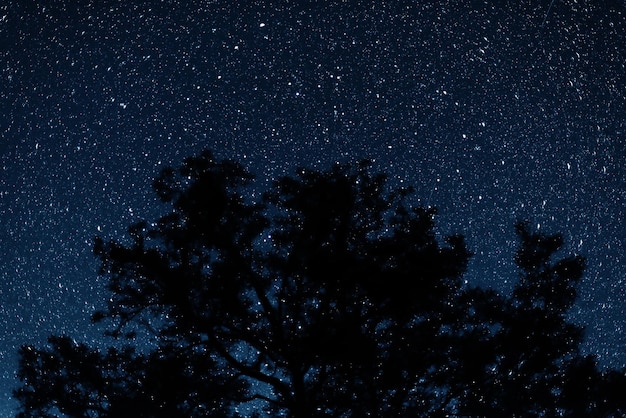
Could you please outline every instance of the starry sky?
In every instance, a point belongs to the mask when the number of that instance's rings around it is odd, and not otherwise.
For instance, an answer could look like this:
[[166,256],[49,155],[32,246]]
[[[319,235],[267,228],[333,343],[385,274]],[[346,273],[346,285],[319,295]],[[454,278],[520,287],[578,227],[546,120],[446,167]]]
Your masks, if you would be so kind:
[[151,181],[163,166],[175,166],[205,148],[212,149],[218,157],[238,159],[258,176],[258,190],[299,166],[326,168],[334,162],[368,158],[396,184],[414,184],[419,205],[436,205],[440,234],[464,233],[474,256],[466,279],[507,292],[517,277],[512,261],[516,243],[512,224],[525,218],[541,230],[564,233],[567,251],[585,255],[589,263],[571,319],[587,326],[586,351],[597,353],[604,365],[622,367],[626,362],[626,299],[626,233],[626,134],[624,125],[626,84],[626,3],[619,1],[556,0],[446,1],[413,0],[309,1],[175,1],[28,1],[10,0],[0,5],[0,330],[0,415],[9,415],[15,406],[9,395],[15,385],[16,349],[23,343],[43,344],[47,335],[68,333],[83,342],[104,343],[87,318],[107,297],[92,251],[94,235],[122,239],[129,223],[164,213],[151,190]]

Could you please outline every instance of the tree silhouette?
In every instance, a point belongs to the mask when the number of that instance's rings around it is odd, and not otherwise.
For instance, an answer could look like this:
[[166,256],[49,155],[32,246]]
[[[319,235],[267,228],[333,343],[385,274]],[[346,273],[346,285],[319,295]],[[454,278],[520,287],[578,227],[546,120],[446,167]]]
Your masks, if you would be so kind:
[[[388,188],[384,174],[371,174],[368,162],[333,166],[329,171],[299,170],[295,176],[282,178],[260,198],[250,193],[251,175],[235,161],[216,161],[209,151],[188,160],[178,169],[165,169],[154,183],[155,192],[172,211],[153,223],[142,222],[129,227],[130,245],[96,238],[95,253],[101,261],[100,273],[108,278],[111,295],[106,309],[93,315],[93,321],[107,321],[110,335],[126,342],[104,351],[74,342],[70,337],[51,337],[47,348],[21,347],[18,376],[24,384],[14,392],[22,407],[21,416],[121,417],[238,416],[238,407],[250,401],[261,415],[301,417],[422,416],[624,416],[626,407],[619,390],[626,384],[623,371],[600,371],[593,357],[580,354],[583,329],[568,322],[565,315],[576,299],[576,287],[584,272],[584,261],[579,255],[553,260],[562,243],[561,236],[533,232],[525,222],[515,225],[521,243],[516,258],[521,277],[510,296],[467,285],[462,279],[471,255],[461,236],[449,236],[442,247],[434,231],[435,210],[410,206],[411,188]],[[157,341],[148,347],[137,347],[136,332],[149,331]]]

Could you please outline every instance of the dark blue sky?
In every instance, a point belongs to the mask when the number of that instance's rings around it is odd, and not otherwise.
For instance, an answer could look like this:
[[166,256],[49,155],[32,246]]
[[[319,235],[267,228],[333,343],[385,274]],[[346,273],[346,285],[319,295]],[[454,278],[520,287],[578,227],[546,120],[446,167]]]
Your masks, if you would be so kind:
[[475,256],[467,279],[506,290],[517,277],[511,262],[515,246],[513,222],[524,217],[549,232],[564,232],[569,250],[588,256],[588,268],[573,317],[587,326],[588,350],[596,352],[604,363],[620,366],[626,363],[624,331],[626,165],[625,101],[626,87],[626,5],[617,1],[587,1],[545,0],[477,1],[143,1],[10,1],[0,8],[0,324],[5,333],[0,343],[0,414],[12,408],[9,396],[16,364],[15,350],[23,343],[42,343],[48,334],[70,333],[78,340],[97,341],[98,331],[88,327],[87,317],[106,295],[90,250],[94,234],[120,238],[130,222],[160,214],[149,184],[163,165],[178,165],[182,159],[208,147],[221,157],[238,159],[256,173],[261,185],[302,165],[323,168],[336,161],[369,158],[394,180],[414,184],[421,204],[438,206],[441,234],[464,233]]

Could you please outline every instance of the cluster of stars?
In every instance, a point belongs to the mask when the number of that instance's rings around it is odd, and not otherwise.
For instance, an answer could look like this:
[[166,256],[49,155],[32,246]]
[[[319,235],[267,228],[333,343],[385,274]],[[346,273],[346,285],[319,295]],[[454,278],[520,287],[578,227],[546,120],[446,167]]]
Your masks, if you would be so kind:
[[68,1],[45,4],[14,1],[0,8],[1,57],[0,120],[0,280],[0,322],[5,330],[0,356],[6,360],[0,374],[0,407],[10,411],[16,348],[21,344],[43,342],[48,334],[69,333],[94,340],[99,332],[88,325],[88,316],[107,296],[90,248],[94,234],[122,239],[127,225],[142,218],[153,220],[163,212],[151,190],[151,182],[163,165],[178,165],[182,159],[208,147],[221,157],[239,159],[257,175],[262,186],[300,166],[326,168],[336,161],[369,158],[395,182],[414,185],[419,203],[439,208],[438,225],[442,234],[465,233],[474,256],[467,280],[507,290],[517,277],[512,263],[515,243],[512,225],[525,217],[543,230],[564,233],[569,250],[588,256],[588,269],[573,317],[588,326],[588,349],[599,353],[603,362],[621,366],[626,338],[614,332],[624,321],[621,297],[626,290],[622,266],[626,253],[624,227],[626,139],[624,133],[626,30],[624,5],[583,2],[507,2],[455,2],[455,8],[434,2],[398,1],[383,5],[376,1],[275,4],[257,0],[240,7],[228,1],[198,2],[93,2],[79,7]]

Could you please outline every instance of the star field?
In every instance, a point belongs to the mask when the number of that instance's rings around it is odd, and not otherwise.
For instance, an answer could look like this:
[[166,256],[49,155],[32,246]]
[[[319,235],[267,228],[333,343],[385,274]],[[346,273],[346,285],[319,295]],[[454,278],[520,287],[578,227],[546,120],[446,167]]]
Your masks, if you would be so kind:
[[24,343],[43,343],[47,335],[65,333],[86,341],[99,341],[99,330],[88,324],[88,317],[107,296],[91,250],[94,235],[121,239],[129,223],[162,214],[149,185],[162,166],[181,164],[182,159],[209,147],[221,158],[236,158],[257,175],[260,189],[301,165],[324,168],[336,161],[368,158],[395,183],[414,184],[421,204],[439,207],[438,227],[442,234],[464,233],[474,256],[466,279],[506,291],[517,277],[511,260],[515,249],[514,221],[526,218],[541,229],[564,233],[569,251],[586,255],[588,266],[572,318],[587,326],[587,350],[597,353],[604,364],[619,366],[626,364],[624,331],[626,172],[625,94],[626,90],[626,4],[616,1],[557,0],[551,1],[268,1],[244,2],[210,1],[107,1],[9,2],[0,8],[0,328],[5,330],[0,347],[0,411],[11,411],[17,348]]

